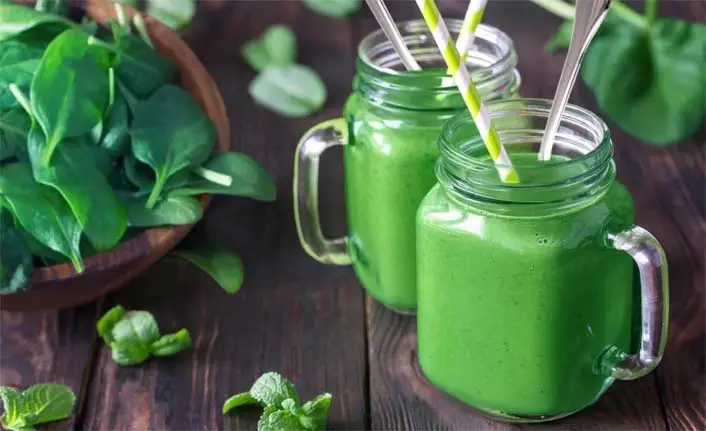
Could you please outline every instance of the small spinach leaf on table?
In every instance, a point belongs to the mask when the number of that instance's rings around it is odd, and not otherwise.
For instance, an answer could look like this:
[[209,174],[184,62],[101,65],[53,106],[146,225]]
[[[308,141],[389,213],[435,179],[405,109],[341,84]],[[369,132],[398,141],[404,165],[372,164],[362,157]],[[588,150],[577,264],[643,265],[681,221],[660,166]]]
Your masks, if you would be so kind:
[[160,55],[140,38],[132,35],[122,33],[120,29],[113,26],[114,43],[108,47],[117,54],[119,63],[116,69],[116,76],[124,86],[128,88],[132,94],[138,98],[145,98],[149,96],[160,87],[172,81],[176,74],[176,66],[168,60]]
[[186,349],[191,346],[191,341],[189,333],[185,328],[175,333],[164,335],[150,346],[151,355],[159,357],[164,356],[171,356]]
[[65,199],[92,245],[99,251],[111,249],[119,242],[127,228],[127,214],[125,208],[118,199],[104,175],[96,166],[96,151],[82,139],[64,140],[57,148],[49,165],[42,164],[42,156],[45,152],[45,139],[39,127],[33,127],[28,138],[28,149],[35,179],[41,183],[55,188]]
[[227,293],[234,294],[239,291],[243,281],[243,266],[239,256],[233,253],[228,250],[208,245],[198,247],[178,250],[173,253],[175,256],[183,258],[192,263],[202,270],[221,286]]
[[42,159],[42,164],[48,163],[57,144],[64,138],[80,136],[90,132],[102,118],[109,101],[109,80],[108,71],[110,63],[109,54],[103,47],[89,43],[88,36],[80,30],[72,29],[64,32],[51,43],[44,54],[31,85],[31,102],[32,110],[47,137],[47,142]]
[[43,383],[29,387],[22,392],[10,387],[0,387],[0,395],[5,413],[0,418],[0,424],[5,429],[15,431],[26,431],[35,429],[34,427],[40,424],[64,419],[70,416],[76,401],[75,395],[69,387],[63,384]]
[[0,32],[0,41],[11,38],[39,26],[50,25],[60,29],[75,27],[74,23],[67,19],[57,15],[44,13],[20,4],[9,2],[0,2]]
[[259,163],[245,154],[233,152],[215,154],[202,166],[207,169],[230,176],[233,180],[230,186],[226,186],[209,181],[192,173],[189,177],[189,181],[185,184],[178,184],[173,188],[167,187],[170,196],[184,196],[204,194],[217,194],[249,197],[255,199],[265,201],[274,201],[276,197],[276,185],[269,175]]
[[25,163],[13,163],[3,166],[0,170],[0,192],[19,224],[40,243],[70,259],[77,271],[83,271],[83,263],[80,252],[81,227],[69,207],[58,192],[49,187],[36,183],[33,177],[30,165]]
[[0,206],[0,294],[13,293],[26,287],[30,283],[34,267],[32,255],[25,242],[19,230],[15,225],[12,214],[6,209]]
[[302,117],[310,114],[320,109],[326,100],[326,88],[320,77],[311,68],[301,65],[293,64],[291,65],[267,67],[250,83],[249,92],[256,102],[282,115],[290,117]]
[[159,201],[153,208],[146,208],[146,197],[135,198],[131,198],[124,201],[127,209],[128,222],[131,227],[150,227],[172,225],[181,225],[194,223],[201,219],[203,215],[203,208],[199,200],[193,197],[185,196],[179,197],[168,197]]
[[155,185],[146,204],[146,208],[153,208],[169,178],[186,168],[200,165],[207,160],[215,144],[216,136],[215,130],[210,120],[190,95],[178,87],[171,85],[167,85],[156,91],[153,96],[137,105],[130,131],[133,152],[138,160],[150,166],[155,173]]
[[253,40],[248,42],[243,46],[241,51],[244,58],[253,69],[260,71],[268,66],[279,65],[284,65],[294,63],[297,55],[296,40],[294,33],[286,26],[282,25],[271,25],[263,34],[259,39]]

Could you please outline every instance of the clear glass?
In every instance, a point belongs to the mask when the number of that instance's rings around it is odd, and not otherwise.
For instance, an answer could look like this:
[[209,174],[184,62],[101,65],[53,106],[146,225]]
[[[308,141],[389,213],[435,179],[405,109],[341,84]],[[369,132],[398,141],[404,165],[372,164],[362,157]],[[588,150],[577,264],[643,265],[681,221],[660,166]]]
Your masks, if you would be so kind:
[[[438,182],[420,205],[417,221],[418,285],[418,352],[422,370],[434,384],[451,395],[498,419],[523,422],[546,421],[569,415],[593,403],[617,379],[635,379],[652,371],[661,359],[665,347],[668,316],[666,258],[656,238],[634,224],[634,206],[629,192],[615,178],[612,144],[605,124],[589,111],[570,105],[562,119],[551,161],[539,162],[536,157],[552,102],[543,100],[520,99],[490,103],[488,108],[494,121],[503,124],[500,133],[520,177],[520,184],[502,184],[468,115],[459,115],[446,125],[439,141],[441,153],[436,169]],[[638,351],[631,354],[631,314],[640,312],[642,322]],[[641,298],[633,311],[633,266],[639,269]]]
[[[415,214],[419,203],[435,182],[434,163],[439,154],[436,142],[444,122],[465,109],[462,99],[443,65],[443,60],[428,30],[422,20],[397,24],[407,44],[424,71],[404,72],[401,62],[380,30],[372,33],[359,44],[354,91],[344,107],[344,120],[324,123],[309,131],[301,140],[297,149],[294,185],[295,197],[295,213],[303,246],[311,256],[324,263],[352,264],[360,281],[373,297],[397,311],[410,312],[416,308]],[[486,100],[517,97],[521,78],[515,69],[517,58],[511,39],[496,28],[481,24],[468,60],[473,78]],[[318,164],[321,153],[334,145],[344,145],[345,188],[349,231],[347,238],[326,239],[321,232],[318,215]],[[454,36],[460,31],[462,21],[452,20],[447,22]]]

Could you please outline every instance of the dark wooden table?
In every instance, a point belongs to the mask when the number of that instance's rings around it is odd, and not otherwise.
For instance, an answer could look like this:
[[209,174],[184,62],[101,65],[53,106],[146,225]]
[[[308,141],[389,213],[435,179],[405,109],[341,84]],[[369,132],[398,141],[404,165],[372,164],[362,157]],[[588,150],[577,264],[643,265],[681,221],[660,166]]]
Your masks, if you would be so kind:
[[[277,370],[293,380],[305,399],[327,390],[334,395],[329,424],[332,429],[507,429],[521,427],[489,421],[439,393],[421,378],[415,359],[415,320],[391,313],[365,296],[349,267],[322,266],[307,256],[299,246],[293,218],[291,185],[294,147],[301,134],[316,122],[337,116],[350,91],[357,43],[377,26],[366,9],[347,20],[334,20],[315,14],[296,1],[199,1],[199,12],[185,37],[216,80],[226,101],[233,131],[232,147],[258,158],[277,179],[279,198],[273,205],[232,198],[217,199],[201,225],[202,232],[217,236],[242,256],[246,270],[244,286],[239,294],[229,297],[201,272],[179,261],[163,260],[126,288],[100,301],[74,310],[1,314],[0,383],[26,386],[51,380],[71,385],[81,399],[73,417],[54,428],[209,430],[255,428],[257,410],[234,416],[221,416],[221,403],[232,393],[247,390],[255,378],[267,370]],[[641,144],[612,125],[620,177],[635,197],[639,223],[655,234],[665,247],[670,267],[671,317],[667,355],[656,373],[637,381],[617,383],[595,406],[565,420],[530,428],[553,429],[706,429],[704,270],[705,221],[704,131],[679,145],[661,148]],[[296,30],[301,61],[320,72],[330,90],[326,108],[315,116],[299,120],[285,119],[254,105],[246,90],[255,73],[240,58],[239,47],[274,22],[286,23]],[[130,308],[153,311],[165,332],[188,327],[194,342],[193,348],[174,357],[158,359],[137,367],[118,367],[111,361],[109,350],[96,338],[95,321],[104,310],[118,303]],[[542,48],[560,21],[527,1],[492,0],[485,21],[503,29],[514,39],[519,53],[523,96],[552,98],[564,56],[547,54]],[[321,196],[327,230],[330,235],[345,233],[340,152],[325,156]],[[706,3],[701,0],[666,0],[659,2],[662,14],[703,21],[706,16]],[[389,1],[395,19],[417,18],[417,10],[410,1]],[[581,84],[574,93],[573,102],[595,109],[593,95]],[[466,1],[445,2],[442,9],[446,16],[462,16]]]

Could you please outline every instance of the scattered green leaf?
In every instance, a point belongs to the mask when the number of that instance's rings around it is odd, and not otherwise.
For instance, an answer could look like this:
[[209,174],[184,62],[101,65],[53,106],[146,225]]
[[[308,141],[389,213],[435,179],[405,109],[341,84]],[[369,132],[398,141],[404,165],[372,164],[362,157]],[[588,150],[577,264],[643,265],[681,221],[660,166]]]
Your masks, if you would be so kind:
[[248,404],[258,403],[264,408],[263,413],[258,423],[258,431],[303,430],[324,430],[331,401],[331,395],[327,393],[319,396],[301,406],[299,399],[293,384],[276,372],[268,372],[258,378],[249,392],[238,394],[229,398],[224,404],[223,409],[224,414],[237,407]]
[[256,70],[260,71],[269,66],[280,66],[294,63],[297,55],[296,40],[294,33],[286,26],[282,25],[271,25],[263,34],[260,38],[247,42],[242,48],[242,55],[251,67]]
[[120,365],[135,365],[143,362],[151,356],[170,356],[190,347],[191,343],[188,331],[183,329],[175,333],[161,336],[158,325],[152,314],[145,311],[135,311],[125,312],[124,308],[118,305],[110,310],[98,321],[97,328],[99,334],[107,345],[111,348],[114,361]]
[[175,251],[174,255],[185,259],[192,263],[209,275],[215,281],[229,294],[234,294],[238,292],[243,282],[243,267],[239,256],[233,253],[228,250],[204,246],[204,247],[179,250]]
[[318,111],[323,105],[326,99],[326,88],[320,77],[310,67],[295,64],[269,67],[264,70],[250,83],[249,92],[256,102],[282,115],[290,117],[302,117]]
[[306,5],[314,11],[321,14],[334,18],[341,18],[351,14],[360,9],[362,0],[303,0],[305,5]]
[[196,0],[147,0],[147,6],[146,10],[148,14],[170,27],[174,29],[179,29],[190,23],[196,12]]
[[25,431],[33,429],[37,425],[61,420],[69,417],[73,409],[76,399],[75,395],[69,387],[62,384],[44,383],[31,386],[22,392],[10,387],[0,387],[0,395],[4,408],[4,413],[0,419],[0,423],[4,429],[15,431]]

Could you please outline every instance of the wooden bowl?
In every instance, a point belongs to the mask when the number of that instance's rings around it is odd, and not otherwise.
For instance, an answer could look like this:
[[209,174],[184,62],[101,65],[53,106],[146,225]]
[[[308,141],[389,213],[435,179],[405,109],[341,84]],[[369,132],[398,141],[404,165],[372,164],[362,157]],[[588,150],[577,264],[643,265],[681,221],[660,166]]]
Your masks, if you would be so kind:
[[[70,263],[36,269],[30,286],[24,291],[0,296],[0,309],[7,310],[49,309],[66,308],[88,303],[124,285],[169,252],[190,230],[194,225],[184,225],[173,227],[163,227],[150,229],[109,251],[85,258],[85,272],[78,274]],[[213,123],[217,131],[216,153],[226,151],[230,148],[230,128],[223,100],[213,80],[195,55],[177,33],[150,17],[144,16],[151,37],[158,52],[176,64],[179,71],[180,84],[198,101]],[[111,19],[116,19],[113,4],[102,0],[90,0],[82,4],[87,15],[103,26]],[[199,198],[204,208],[208,205],[211,195],[204,195]],[[133,8],[125,7],[130,17],[137,13]]]

